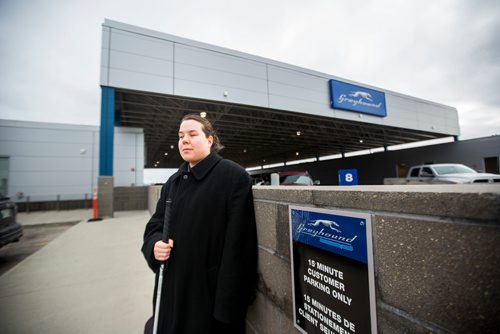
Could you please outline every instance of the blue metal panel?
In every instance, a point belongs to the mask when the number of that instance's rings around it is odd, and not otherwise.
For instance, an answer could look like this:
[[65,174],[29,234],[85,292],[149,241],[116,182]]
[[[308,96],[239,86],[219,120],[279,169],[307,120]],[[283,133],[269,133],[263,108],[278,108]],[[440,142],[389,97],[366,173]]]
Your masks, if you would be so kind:
[[113,176],[113,140],[114,136],[115,106],[115,89],[112,87],[101,86],[101,115],[100,136],[99,171],[99,176]]
[[385,93],[371,89],[334,80],[330,80],[329,83],[330,89],[331,107],[335,109],[341,109],[358,112],[384,117],[387,117],[385,98]]

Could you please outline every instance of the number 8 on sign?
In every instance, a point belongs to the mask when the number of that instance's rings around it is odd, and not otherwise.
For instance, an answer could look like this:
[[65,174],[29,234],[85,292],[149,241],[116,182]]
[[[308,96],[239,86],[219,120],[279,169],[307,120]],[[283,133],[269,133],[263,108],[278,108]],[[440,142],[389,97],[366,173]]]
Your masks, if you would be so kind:
[[358,180],[357,169],[341,169],[343,170],[339,170],[339,185],[344,186],[354,185],[358,185]]

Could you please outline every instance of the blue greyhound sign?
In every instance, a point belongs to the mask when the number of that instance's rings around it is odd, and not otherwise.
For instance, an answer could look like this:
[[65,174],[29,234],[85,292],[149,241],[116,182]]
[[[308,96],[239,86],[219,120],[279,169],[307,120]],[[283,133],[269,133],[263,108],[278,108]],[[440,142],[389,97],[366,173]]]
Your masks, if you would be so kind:
[[383,117],[387,116],[385,97],[384,93],[379,91],[356,85],[350,84],[332,79],[329,81],[330,93],[331,107],[335,109],[340,109],[368,114]]

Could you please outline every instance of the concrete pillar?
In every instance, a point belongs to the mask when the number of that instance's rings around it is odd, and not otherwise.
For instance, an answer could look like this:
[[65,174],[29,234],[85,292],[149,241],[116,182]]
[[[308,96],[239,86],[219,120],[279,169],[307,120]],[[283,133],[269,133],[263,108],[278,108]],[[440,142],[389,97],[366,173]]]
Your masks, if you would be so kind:
[[271,185],[280,185],[279,174],[277,173],[271,173]]
[[98,216],[102,218],[103,217],[114,217],[114,185],[113,176],[98,176]]

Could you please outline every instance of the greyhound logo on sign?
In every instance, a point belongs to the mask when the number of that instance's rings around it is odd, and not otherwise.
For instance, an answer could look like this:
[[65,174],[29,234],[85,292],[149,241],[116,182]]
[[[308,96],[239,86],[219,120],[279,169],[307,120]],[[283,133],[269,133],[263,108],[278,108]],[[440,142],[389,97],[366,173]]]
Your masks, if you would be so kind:
[[351,94],[349,94],[349,96],[357,98],[358,97],[360,97],[367,100],[371,102],[373,102],[373,100],[371,94],[367,92],[361,91],[354,91],[356,92],[351,92]]
[[338,225],[336,222],[328,220],[319,219],[311,222],[313,223],[308,224],[311,225],[315,227],[319,226],[320,224],[333,230],[339,232],[337,233],[342,233],[341,230],[334,228],[332,225],[339,227],[339,223]]

